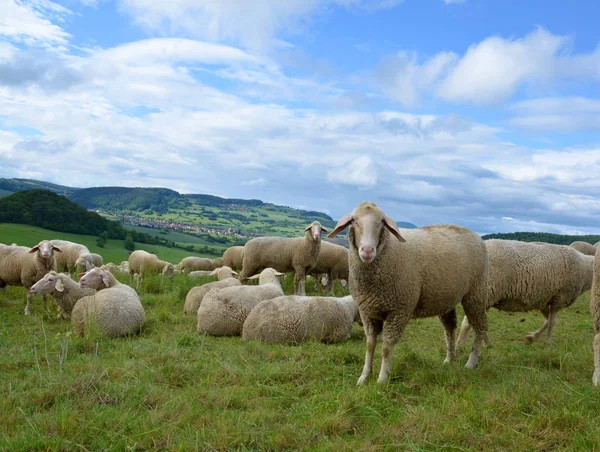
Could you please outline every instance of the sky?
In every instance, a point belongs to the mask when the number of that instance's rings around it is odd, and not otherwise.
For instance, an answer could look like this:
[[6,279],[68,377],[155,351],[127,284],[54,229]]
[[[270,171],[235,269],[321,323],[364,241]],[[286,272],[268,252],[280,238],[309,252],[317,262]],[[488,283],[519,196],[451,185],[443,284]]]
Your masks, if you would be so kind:
[[374,201],[395,219],[420,225],[451,223],[468,227],[479,233],[534,231],[573,234],[600,233],[600,44],[599,1],[403,0],[0,0],[0,177],[34,178],[76,187],[116,185],[171,188],[182,193],[206,193],[224,197],[253,198],[282,205],[326,212],[337,220],[364,200]]

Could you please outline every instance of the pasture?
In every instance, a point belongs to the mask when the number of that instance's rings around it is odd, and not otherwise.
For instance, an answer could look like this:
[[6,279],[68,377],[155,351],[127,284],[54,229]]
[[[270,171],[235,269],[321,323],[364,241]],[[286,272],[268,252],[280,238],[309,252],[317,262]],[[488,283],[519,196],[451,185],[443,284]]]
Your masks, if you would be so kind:
[[[137,336],[110,340],[99,337],[74,338],[70,333],[71,323],[42,312],[41,298],[34,298],[31,317],[23,316],[24,288],[12,287],[0,293],[0,449],[5,450],[178,450],[280,450],[284,449],[351,450],[587,450],[600,449],[600,391],[592,387],[592,329],[588,293],[559,315],[552,346],[541,342],[526,346],[522,337],[542,324],[542,314],[509,314],[490,311],[490,334],[494,347],[483,349],[480,367],[472,372],[464,368],[469,349],[462,349],[456,362],[442,366],[445,350],[442,326],[436,318],[413,321],[395,350],[391,383],[381,386],[373,378],[363,387],[354,386],[362,368],[365,348],[363,330],[357,323],[348,342],[329,345],[314,342],[295,346],[271,346],[239,339],[196,335],[196,319],[182,315],[184,296],[193,283],[180,274],[172,282],[150,277],[140,292],[147,318],[143,331]],[[292,293],[293,280],[289,274],[283,282],[286,293]],[[379,343],[375,359],[375,377],[381,360]],[[345,293],[338,285],[337,295]],[[309,282],[308,292],[315,293]]]

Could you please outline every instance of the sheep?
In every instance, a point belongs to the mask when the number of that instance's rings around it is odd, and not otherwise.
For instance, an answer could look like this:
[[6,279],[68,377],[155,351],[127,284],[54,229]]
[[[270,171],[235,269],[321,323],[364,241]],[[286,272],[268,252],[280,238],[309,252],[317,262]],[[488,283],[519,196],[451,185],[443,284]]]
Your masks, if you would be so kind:
[[323,297],[302,297],[293,295],[291,296],[284,296],[262,301],[251,311],[243,325],[242,338],[246,340],[261,340],[266,343],[299,343],[312,339],[327,343],[339,342],[348,338],[358,313],[358,307],[350,295],[343,298]]
[[221,257],[217,258],[212,261],[212,270],[222,267],[226,264],[224,264],[224,259]]
[[[30,305],[32,294],[29,289],[49,271],[56,270],[56,260],[54,252],[60,253],[62,249],[54,245],[49,241],[44,240],[32,248],[13,245],[6,247],[0,248],[0,289],[8,285],[15,286],[23,286],[27,289],[25,315],[30,315]],[[46,304],[47,298],[44,294],[44,310],[46,310]]]
[[38,281],[31,287],[30,292],[34,295],[52,295],[58,305],[60,310],[58,318],[66,319],[70,318],[75,303],[82,297],[95,294],[96,290],[88,288],[84,289],[67,274],[50,271],[43,278]]
[[56,256],[57,264],[57,271],[61,272],[65,271],[70,273],[75,271],[78,272],[82,272],[90,270],[93,266],[93,258],[88,248],[84,245],[69,241],[55,239],[50,241],[54,245],[60,247],[62,253]]
[[[584,255],[569,246],[548,244],[544,245],[510,240],[501,240],[495,239],[486,241],[489,259],[488,290],[488,308],[493,307],[500,310],[514,312],[524,312],[534,310],[540,310],[546,319],[541,328],[527,335],[525,339],[527,343],[534,343],[547,328],[547,343],[552,343],[552,334],[558,311],[572,305],[582,293],[591,289],[594,257]],[[462,345],[467,339],[470,331],[469,320],[464,318],[456,345]]]
[[143,250],[137,250],[132,252],[129,258],[129,272],[132,277],[136,274],[141,278],[147,273],[160,273],[164,276],[166,276],[170,279],[173,279],[175,272],[175,266],[169,262],[161,260],[154,254],[149,253]]
[[96,325],[102,334],[110,338],[134,334],[140,331],[145,321],[145,313],[138,295],[135,290],[127,285],[119,283],[109,271],[95,268],[82,275],[79,283],[81,288],[97,289],[95,295],[82,297],[74,306],[71,317],[73,329],[76,335],[81,336],[89,332],[91,326]]
[[101,267],[103,264],[103,258],[100,254],[94,253],[90,253],[91,255],[92,265],[95,267]]
[[240,281],[245,284],[249,275],[256,273],[258,270],[270,267],[284,273],[294,271],[295,275],[294,282],[294,294],[305,296],[305,276],[316,266],[321,246],[321,234],[328,231],[322,227],[319,222],[315,221],[305,228],[305,236],[301,238],[263,237],[252,239],[245,244],[243,258],[243,267],[239,277]]
[[183,259],[178,265],[180,270],[184,272],[203,270],[208,271],[213,270],[213,263],[210,259],[206,258],[190,256]]
[[593,277],[590,300],[590,308],[593,319],[595,334],[593,342],[594,358],[594,362],[593,385],[597,387],[600,383],[600,247],[597,247],[594,264]]
[[184,307],[184,315],[196,315],[199,307],[201,304],[206,294],[212,289],[221,289],[227,287],[242,285],[239,281],[232,277],[237,274],[230,267],[224,266],[219,269],[211,271],[209,275],[216,275],[219,280],[201,285],[202,286],[193,287],[186,296]]
[[241,271],[242,267],[244,246],[234,246],[227,249],[223,254],[224,266],[227,266],[237,271]]
[[322,281],[322,285],[325,286],[325,293],[330,292],[332,296],[334,293],[334,280],[348,280],[348,251],[345,247],[327,242],[322,242],[316,265],[310,272],[315,275],[326,274],[326,282]]
[[277,277],[285,275],[271,268],[266,268],[258,275],[254,275],[248,279],[259,279],[259,286],[247,286],[229,287],[221,289],[212,289],[205,296],[197,311],[197,332],[218,336],[237,336],[241,335],[244,322],[253,308],[262,301],[280,296],[284,293]]
[[364,368],[357,384],[363,384],[371,374],[373,357],[378,334],[383,331],[382,362],[378,382],[383,383],[388,381],[391,368],[391,358],[393,347],[398,341],[411,318],[438,316],[445,328],[447,354],[444,362],[451,362],[455,357],[456,305],[461,303],[476,332],[475,340],[466,367],[474,368],[478,365],[480,347],[487,335],[488,323],[486,305],[487,270],[488,262],[486,247],[482,239],[469,229],[453,225],[437,225],[400,231],[396,223],[373,202],[363,202],[357,206],[353,212],[342,217],[328,237],[332,238],[349,226],[349,283],[351,295],[357,303],[366,334],[366,352]]
[[593,245],[587,242],[581,241],[576,241],[572,243],[569,246],[586,255],[594,256],[596,252],[596,245]]

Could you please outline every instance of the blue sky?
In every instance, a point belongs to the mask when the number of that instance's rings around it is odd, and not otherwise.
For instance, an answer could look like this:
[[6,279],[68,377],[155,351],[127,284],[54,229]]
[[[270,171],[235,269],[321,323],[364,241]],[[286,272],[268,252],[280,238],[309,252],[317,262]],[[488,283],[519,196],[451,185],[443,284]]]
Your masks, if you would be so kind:
[[560,2],[556,1],[410,0],[171,0],[0,0],[0,176],[27,177],[80,187],[106,185],[167,187],[186,193],[208,193],[221,196],[250,198],[326,212],[338,219],[364,200],[374,201],[396,219],[422,225],[446,222],[463,225],[482,233],[525,230],[567,233],[600,233],[600,34],[597,30],[598,1]]

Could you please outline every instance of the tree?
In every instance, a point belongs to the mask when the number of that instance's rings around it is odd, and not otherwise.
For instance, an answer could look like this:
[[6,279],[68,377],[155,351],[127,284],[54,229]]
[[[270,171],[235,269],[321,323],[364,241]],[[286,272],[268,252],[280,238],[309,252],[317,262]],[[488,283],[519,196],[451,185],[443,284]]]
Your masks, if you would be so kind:
[[135,249],[135,244],[133,240],[133,235],[130,231],[130,233],[128,233],[124,243],[124,248],[129,251],[134,251]]

